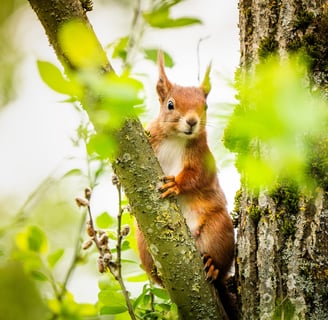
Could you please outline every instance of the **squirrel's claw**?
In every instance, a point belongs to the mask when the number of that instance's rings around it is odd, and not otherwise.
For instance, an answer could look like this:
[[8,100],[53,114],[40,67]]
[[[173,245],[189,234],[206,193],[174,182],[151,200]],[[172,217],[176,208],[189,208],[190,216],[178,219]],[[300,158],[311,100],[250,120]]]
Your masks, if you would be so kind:
[[175,180],[175,177],[173,176],[166,176],[161,179],[165,182],[164,183],[159,189],[159,190],[161,193],[162,191],[161,198],[169,197],[167,196],[174,195],[178,195],[180,192]]
[[204,269],[206,273],[206,280],[208,280],[210,282],[216,281],[219,275],[219,270],[215,265],[213,260],[210,255],[206,254],[205,254],[202,256],[204,264]]

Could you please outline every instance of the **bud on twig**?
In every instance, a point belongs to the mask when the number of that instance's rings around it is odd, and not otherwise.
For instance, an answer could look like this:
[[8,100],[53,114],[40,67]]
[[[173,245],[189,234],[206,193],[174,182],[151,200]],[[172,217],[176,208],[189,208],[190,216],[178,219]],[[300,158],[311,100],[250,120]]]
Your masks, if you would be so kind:
[[108,237],[106,233],[104,233],[100,236],[99,240],[99,244],[102,245],[107,245],[108,243]]
[[111,253],[107,252],[106,252],[103,257],[103,260],[106,265],[108,265],[112,258],[112,257]]
[[126,224],[126,225],[123,226],[121,232],[121,234],[124,238],[125,237],[129,234],[130,230],[130,226]]
[[128,204],[122,207],[122,209],[123,211],[131,213],[131,208],[129,204]]
[[87,221],[87,225],[86,229],[87,233],[90,237],[93,237],[95,233],[95,229],[94,231],[92,224],[90,220]]
[[98,270],[100,273],[104,273],[106,268],[105,267],[104,261],[102,256],[99,256],[98,261],[97,259]]
[[112,177],[112,184],[115,186],[119,186],[120,184],[120,182],[117,175],[115,174],[113,174]]
[[88,200],[90,200],[92,192],[91,188],[87,187],[87,189],[86,187],[84,191],[85,193],[85,198]]
[[84,242],[82,245],[82,249],[85,250],[86,250],[92,246],[93,242],[91,239],[89,239],[85,241]]
[[86,199],[81,197],[77,197],[75,200],[79,208],[80,207],[88,207],[89,205],[89,201]]

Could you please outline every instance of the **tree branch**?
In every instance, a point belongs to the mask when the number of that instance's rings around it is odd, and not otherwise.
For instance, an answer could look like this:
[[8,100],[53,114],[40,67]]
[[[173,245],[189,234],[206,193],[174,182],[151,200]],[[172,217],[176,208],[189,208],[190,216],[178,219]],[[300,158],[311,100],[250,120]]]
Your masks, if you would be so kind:
[[[221,305],[218,309],[211,285],[206,280],[200,255],[195,246],[194,241],[174,200],[161,199],[157,190],[163,173],[153,152],[140,121],[133,119],[127,119],[122,127],[116,134],[118,141],[118,152],[116,160],[112,164],[114,169],[125,191],[140,228],[144,235],[166,288],[173,302],[177,303],[180,319],[222,319],[224,312]],[[87,25],[91,27],[79,0],[28,0],[36,13],[45,30],[51,44],[55,50],[58,58],[66,67],[77,69],[63,51],[58,40],[58,30],[64,23],[73,19],[78,19]],[[100,68],[109,72],[114,72],[110,64],[107,60]],[[99,55],[105,54],[97,39]]]

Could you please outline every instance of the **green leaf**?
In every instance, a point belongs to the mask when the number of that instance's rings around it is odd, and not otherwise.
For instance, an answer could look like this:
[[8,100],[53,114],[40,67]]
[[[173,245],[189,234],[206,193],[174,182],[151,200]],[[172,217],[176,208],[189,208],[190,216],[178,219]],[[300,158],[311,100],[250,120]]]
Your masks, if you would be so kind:
[[100,315],[110,315],[123,313],[127,311],[127,307],[122,305],[123,306],[105,306],[101,307],[100,311]]
[[130,312],[126,312],[124,313],[116,314],[115,316],[115,320],[130,320],[131,318],[130,314],[128,313]]
[[41,253],[45,252],[47,249],[47,239],[45,234],[38,226],[34,226],[32,225],[27,227],[27,229],[23,232],[17,234],[16,239],[16,243],[20,249],[25,250],[29,250],[34,252]]
[[116,141],[112,135],[97,133],[97,134],[92,136],[89,143],[88,142],[87,149],[89,154],[96,153],[102,158],[105,159],[111,158],[116,152],[117,148],[117,144]]
[[126,60],[127,54],[127,46],[129,38],[130,37],[126,36],[119,39],[114,46],[114,48],[112,56],[114,58],[120,58],[124,61]]
[[79,303],[78,306],[79,311],[79,315],[80,315],[88,319],[98,319],[98,317],[92,318],[90,317],[98,315],[97,314],[97,309],[95,306],[95,305],[88,303]]
[[74,168],[76,169],[73,169],[69,171],[64,174],[63,178],[73,176],[81,176],[83,175],[83,171],[80,169]]
[[139,259],[138,261],[130,259],[121,259],[121,262],[125,264],[129,263],[130,264],[139,265]]
[[51,268],[54,268],[55,266],[62,257],[64,253],[64,249],[58,249],[57,251],[53,252],[54,253],[48,255],[47,259],[48,263]]
[[147,275],[146,273],[142,273],[142,274],[127,277],[127,281],[132,282],[144,282],[149,280]]
[[62,74],[62,73],[59,68],[50,62],[37,60],[37,64],[39,72],[39,73],[43,81],[52,89],[57,92],[64,94],[69,94],[71,93],[70,88],[70,83]]
[[111,290],[106,289],[99,292],[98,297],[100,302],[105,306],[101,308],[100,314],[113,314],[122,313],[126,311],[127,311],[127,309],[124,297],[122,293],[123,292],[119,292]]
[[29,230],[28,237],[28,242],[30,250],[37,252],[45,252],[47,248],[47,239],[45,233],[39,227],[35,226],[30,226],[28,230]]
[[111,227],[115,223],[115,219],[108,214],[107,212],[103,212],[98,216],[96,218],[96,224],[99,228],[106,229]]
[[123,251],[128,250],[132,247],[130,247],[130,242],[126,240],[125,239],[122,243],[121,250]]
[[72,63],[76,68],[87,69],[99,69],[99,66],[107,66],[108,62],[107,58],[91,27],[85,23],[77,20],[73,20],[63,25],[59,32],[58,38],[61,45],[65,54]]
[[133,301],[133,308],[136,309],[139,305],[143,304],[144,300],[144,297],[149,294],[149,290],[147,285],[144,285],[142,293]]
[[32,277],[36,280],[41,281],[47,281],[48,279],[48,277],[43,273],[37,270],[32,270],[30,273]]
[[156,296],[164,300],[166,300],[170,299],[170,298],[166,290],[161,288],[157,288],[155,287],[151,289],[151,292]]
[[[83,85],[88,87],[91,91],[96,93],[96,96],[101,96],[100,100],[94,102],[93,108],[90,110],[89,115],[94,126],[98,132],[110,132],[114,129],[118,129],[126,118],[134,117],[142,110],[140,106],[143,102],[144,93],[143,90],[143,85],[140,81],[130,78],[128,74],[124,74],[118,77],[112,74],[106,74],[101,76],[97,73],[88,71],[90,72],[81,72],[78,76],[79,80]],[[90,108],[90,102],[86,101]]]
[[108,273],[107,273],[102,276],[101,277],[98,282],[98,286],[101,291],[105,290],[116,291],[120,290],[120,287],[118,283],[114,278],[112,274]]
[[[157,63],[157,61],[158,49],[146,49],[144,50],[146,59],[150,60],[156,63]],[[170,68],[174,66],[174,62],[172,58],[168,53],[163,51],[165,63],[166,66]]]
[[169,9],[167,6],[163,6],[158,9],[159,10],[147,12],[142,13],[145,20],[151,27],[158,28],[172,28],[188,26],[196,24],[201,24],[202,22],[200,19],[192,17],[183,17],[175,19],[171,18],[169,14]]

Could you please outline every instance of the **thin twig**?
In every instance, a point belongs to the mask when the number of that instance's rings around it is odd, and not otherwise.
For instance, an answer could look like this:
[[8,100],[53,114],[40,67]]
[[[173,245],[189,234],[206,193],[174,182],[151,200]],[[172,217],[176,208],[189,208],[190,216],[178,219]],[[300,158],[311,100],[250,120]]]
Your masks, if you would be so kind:
[[117,230],[117,241],[116,248],[117,250],[116,261],[112,261],[112,255],[108,243],[108,236],[104,231],[95,229],[90,205],[91,192],[90,188],[85,190],[85,198],[77,198],[76,200],[79,206],[87,207],[88,216],[87,227],[87,232],[90,237],[90,239],[86,241],[86,245],[84,249],[88,249],[91,240],[94,242],[99,253],[98,264],[98,269],[101,273],[109,271],[118,282],[123,293],[130,316],[132,320],[137,320],[136,316],[134,312],[132,304],[122,276],[122,270],[121,257],[123,233],[122,232],[122,224],[121,222],[123,209],[122,208],[122,196],[120,183],[115,178],[114,183],[117,188],[119,200],[118,201]]
[[117,181],[116,185],[118,193],[118,206],[117,225],[118,223],[117,230],[117,243],[116,247],[117,251],[117,256],[116,261],[118,276],[118,281],[122,290],[123,295],[124,295],[129,314],[130,314],[131,319],[136,320],[136,318],[131,301],[129,295],[129,293],[126,288],[123,279],[122,274],[121,253],[122,245],[122,241],[123,237],[121,228],[122,216],[122,195],[121,184]]
[[118,205],[117,224],[117,245],[116,243],[117,255],[116,261],[118,268],[119,275],[121,278],[121,251],[122,239],[123,239],[121,231],[122,211],[122,200],[121,187],[120,183],[117,183],[116,188],[117,186],[118,196]]

